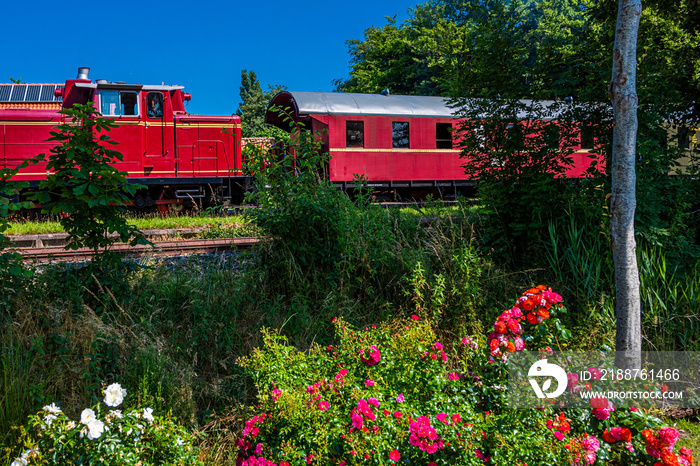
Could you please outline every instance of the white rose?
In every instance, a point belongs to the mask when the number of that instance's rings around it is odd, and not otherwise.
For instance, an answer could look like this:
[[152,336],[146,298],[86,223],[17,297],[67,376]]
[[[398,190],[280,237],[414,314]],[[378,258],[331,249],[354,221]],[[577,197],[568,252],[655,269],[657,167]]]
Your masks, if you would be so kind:
[[58,414],[62,412],[61,408],[54,404],[56,403],[51,403],[53,404],[45,406],[44,405],[43,410],[48,412],[52,414]]
[[127,391],[121,387],[117,382],[113,384],[109,385],[105,391],[105,395],[104,402],[107,406],[114,407],[119,406],[122,402],[127,393]]
[[99,438],[104,431],[104,426],[103,422],[96,419],[93,419],[87,423],[88,432],[87,437],[92,440]]
[[144,411],[143,418],[152,423],[154,420],[154,418],[152,414],[153,410],[152,408],[146,408]]
[[88,424],[91,420],[95,420],[96,418],[94,411],[91,409],[87,408],[81,412],[81,423],[86,424]]

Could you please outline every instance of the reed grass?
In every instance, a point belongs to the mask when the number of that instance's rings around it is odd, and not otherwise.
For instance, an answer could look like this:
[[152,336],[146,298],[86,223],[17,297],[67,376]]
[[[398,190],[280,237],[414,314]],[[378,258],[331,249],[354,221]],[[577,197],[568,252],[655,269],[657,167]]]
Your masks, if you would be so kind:
[[[638,262],[640,281],[640,296],[642,316],[643,345],[645,350],[656,351],[700,351],[700,264],[687,270],[681,270],[679,265],[670,265],[666,255],[660,247],[646,245],[642,240],[638,240]],[[603,229],[596,225],[577,224],[580,220],[568,214],[561,222],[549,222],[549,237],[544,249],[547,261],[554,278],[573,299],[584,303],[587,310],[585,316],[586,324],[615,330],[614,285],[614,272],[612,266],[611,252]]]
[[642,313],[643,338],[649,349],[657,351],[700,351],[700,264],[682,274],[680,268],[671,266],[660,247],[642,245],[638,250],[638,257],[640,273],[640,293]]

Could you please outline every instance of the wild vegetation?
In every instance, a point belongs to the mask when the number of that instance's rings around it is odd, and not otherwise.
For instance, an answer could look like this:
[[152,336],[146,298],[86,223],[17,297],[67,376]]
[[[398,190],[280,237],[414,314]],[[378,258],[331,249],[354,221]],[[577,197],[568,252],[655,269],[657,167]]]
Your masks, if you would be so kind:
[[[125,262],[98,268],[79,263],[26,268],[11,255],[3,255],[0,309],[0,442],[3,463],[40,460],[43,455],[83,454],[76,462],[114,453],[116,445],[130,445],[124,451],[139,458],[153,464],[190,464],[194,453],[204,464],[352,464],[366,461],[372,464],[483,464],[488,458],[495,464],[692,464],[692,449],[700,448],[697,409],[679,413],[626,410],[599,399],[589,409],[512,411],[503,402],[503,355],[528,350],[605,350],[614,347],[614,284],[608,234],[608,179],[599,176],[570,185],[546,175],[552,156],[547,126],[525,148],[522,129],[496,117],[481,139],[473,138],[472,156],[487,142],[504,157],[504,178],[483,179],[481,212],[464,204],[447,211],[437,201],[422,209],[433,220],[427,229],[416,216],[375,206],[367,189],[350,199],[323,180],[326,155],[318,153],[315,134],[298,133],[295,171],[289,161],[250,152],[258,189],[248,218],[268,241],[246,254]],[[343,90],[413,92],[510,100],[566,97],[600,102],[607,81],[612,1],[590,2],[437,1],[417,6],[408,22],[367,31],[365,41],[350,42],[354,68]],[[644,349],[700,352],[697,177],[668,175],[684,147],[667,136],[693,123],[698,81],[691,57],[697,50],[697,11],[683,2],[651,2],[643,17],[640,100],[645,108],[640,138],[638,234]],[[605,114],[592,105],[590,118],[599,154],[609,154]],[[16,187],[3,183],[2,217],[20,204],[10,201]],[[112,406],[119,397],[120,416],[99,411]],[[546,304],[525,304],[547,292]],[[57,440],[65,433],[72,448]],[[144,443],[130,443],[136,431]],[[524,158],[534,164],[518,168]]]

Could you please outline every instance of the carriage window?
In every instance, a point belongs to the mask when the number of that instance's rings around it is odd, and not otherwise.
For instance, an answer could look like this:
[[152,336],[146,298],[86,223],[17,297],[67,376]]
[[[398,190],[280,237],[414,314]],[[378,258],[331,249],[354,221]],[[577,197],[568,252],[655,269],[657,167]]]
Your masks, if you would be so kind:
[[590,123],[586,123],[581,126],[580,141],[581,139],[581,149],[594,149],[594,142],[593,127]]
[[136,92],[128,91],[104,91],[100,91],[100,113],[104,116],[133,116],[138,115],[138,103],[137,105],[138,95]]
[[147,96],[147,113],[149,118],[163,118],[163,94],[159,92],[149,92]]
[[346,121],[346,148],[355,147],[364,148],[364,122],[360,121]]
[[436,123],[436,149],[453,149],[452,140],[452,123]]
[[478,147],[482,149],[485,148],[486,142],[486,134],[485,129],[483,125],[479,125],[479,126],[474,128],[474,136],[475,142]]
[[544,129],[544,142],[547,148],[557,150],[560,148],[560,141],[561,137],[560,133],[560,129],[557,125],[553,124],[547,124]]
[[393,122],[392,126],[393,148],[410,148],[409,137],[409,122]]
[[679,127],[677,134],[678,148],[686,150],[691,150],[691,133],[688,127]]

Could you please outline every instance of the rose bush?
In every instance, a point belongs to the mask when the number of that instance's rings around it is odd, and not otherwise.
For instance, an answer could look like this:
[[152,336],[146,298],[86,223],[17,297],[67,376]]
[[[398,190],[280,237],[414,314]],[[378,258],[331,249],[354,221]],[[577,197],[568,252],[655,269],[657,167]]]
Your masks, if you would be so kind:
[[661,421],[638,410],[617,409],[607,400],[594,400],[589,410],[510,409],[504,404],[507,380],[505,361],[510,353],[521,351],[551,352],[556,343],[565,341],[570,335],[556,317],[565,311],[561,296],[542,285],[528,290],[499,316],[487,337],[465,336],[448,344],[439,340],[431,322],[414,314],[408,319],[389,322],[359,331],[350,328],[341,320],[334,321],[339,344],[322,347],[317,345],[304,354],[294,349],[277,333],[263,329],[264,346],[238,361],[254,378],[259,394],[259,413],[247,421],[238,441],[238,465],[336,465],[371,464],[458,465],[647,464],[652,465],[693,464],[692,450],[675,451],[676,429],[661,426]]
[[[38,464],[70,464],[147,465],[199,465],[191,434],[185,429],[177,425],[172,419],[154,416],[152,408],[126,410],[111,409],[104,415],[101,403],[83,410],[78,421],[72,420],[53,403],[29,419],[29,427],[22,446],[23,451],[10,465],[19,466]],[[103,403],[110,408],[121,406],[127,391],[116,383],[105,388]]]

